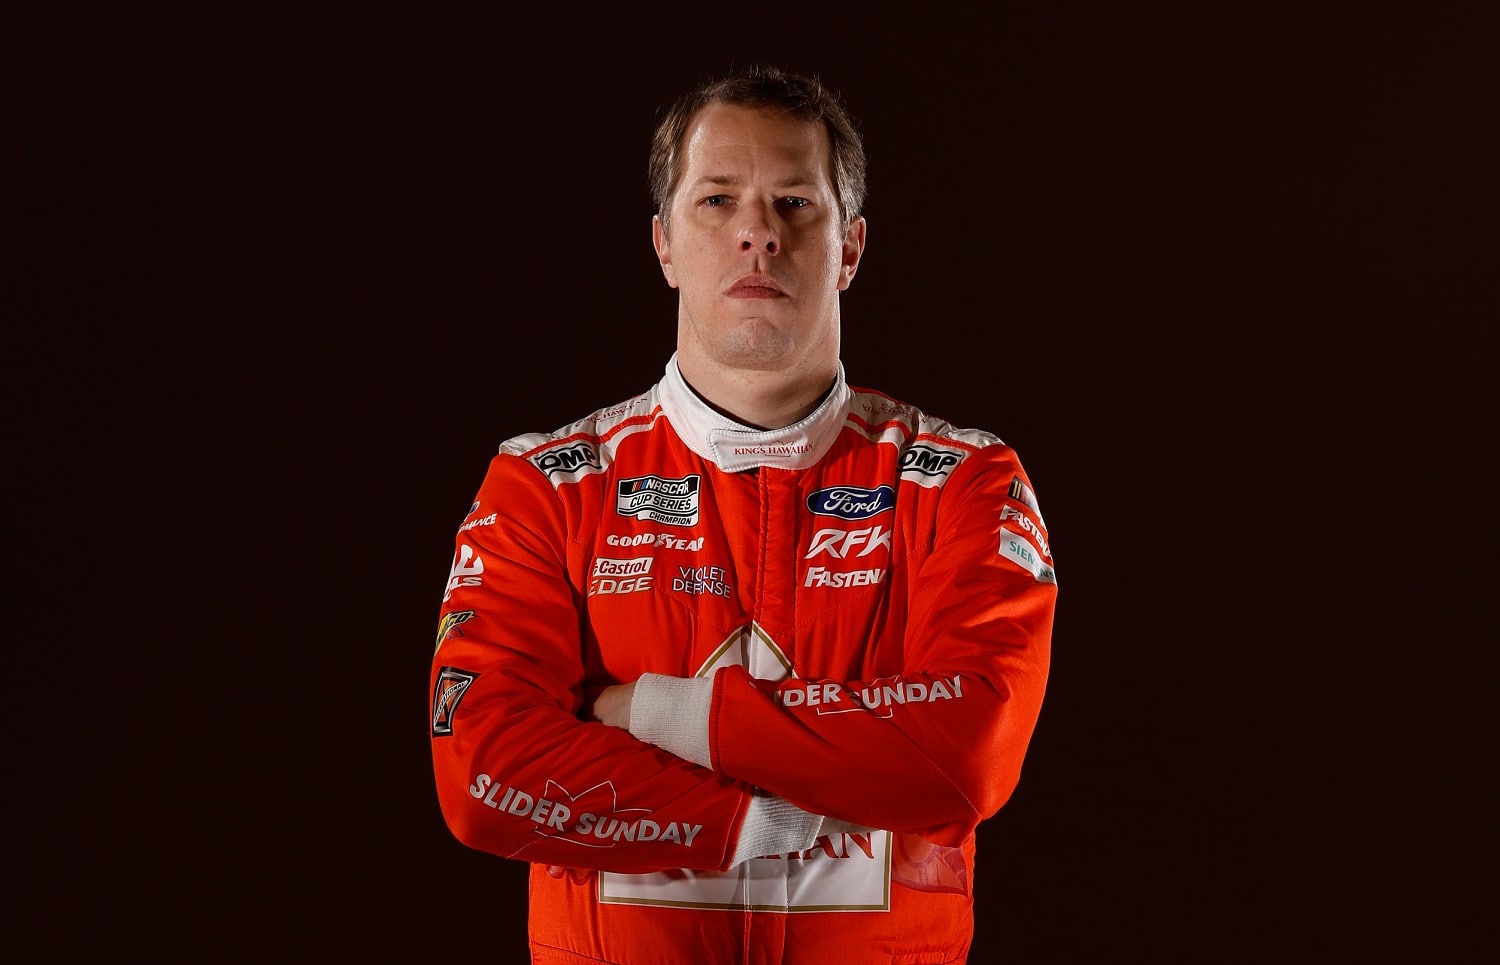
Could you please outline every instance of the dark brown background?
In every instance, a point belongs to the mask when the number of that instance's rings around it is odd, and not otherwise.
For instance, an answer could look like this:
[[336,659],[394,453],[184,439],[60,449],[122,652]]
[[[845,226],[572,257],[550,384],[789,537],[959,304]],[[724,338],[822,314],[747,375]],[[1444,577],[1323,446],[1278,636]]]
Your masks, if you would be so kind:
[[1373,22],[1327,12],[1041,14],[1030,8],[937,24],[888,23],[873,11],[767,10],[658,23],[643,8],[610,21],[320,4],[318,12],[258,4],[100,11],[62,5],[6,42],[16,159],[8,478],[18,670],[12,678],[12,948],[144,957],[519,961],[524,951],[524,866],[465,850],[443,828],[426,753],[427,662],[453,535],[497,443],[520,431],[549,429],[650,386],[672,350],[674,303],[651,254],[644,157],[656,108],[700,75],[760,60],[823,76],[861,117],[871,159],[868,256],[844,304],[848,375],[961,423],[994,429],[1021,452],[1051,525],[1061,584],[1050,693],[1017,794],[980,832],[975,961],[1312,961],[1464,958],[1493,940],[1491,809],[1481,807],[1494,719],[1478,702],[1495,633],[1473,602],[1487,597],[1493,399],[1480,394],[1493,307],[1493,157],[1485,146],[1485,26],[1462,7]]

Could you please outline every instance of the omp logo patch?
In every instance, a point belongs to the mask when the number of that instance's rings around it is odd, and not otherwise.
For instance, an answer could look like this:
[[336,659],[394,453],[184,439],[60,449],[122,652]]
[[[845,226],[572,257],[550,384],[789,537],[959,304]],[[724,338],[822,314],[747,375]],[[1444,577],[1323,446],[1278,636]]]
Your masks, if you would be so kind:
[[810,494],[806,501],[809,510],[817,515],[830,516],[851,521],[864,520],[893,508],[895,493],[891,486],[883,485],[872,489],[854,486],[844,486],[822,489]]
[[452,735],[452,721],[463,696],[480,674],[445,665],[440,670],[433,693],[431,734],[434,738]]
[[[438,627],[434,652],[456,627],[474,617],[476,611],[470,610],[454,611],[443,614]],[[460,630],[457,635],[463,636]]]
[[650,475],[619,480],[617,484],[617,513],[622,516],[632,517],[675,526],[692,526],[697,524],[699,517],[699,495],[701,476],[694,474],[679,478],[667,478]]
[[550,477],[554,473],[572,473],[585,467],[597,470],[601,468],[596,447],[590,442],[579,442],[570,445],[547,450],[530,457],[530,461],[540,470]]
[[928,477],[945,476],[965,455],[964,451],[917,443],[910,446],[901,456],[900,465],[902,473],[914,473]]

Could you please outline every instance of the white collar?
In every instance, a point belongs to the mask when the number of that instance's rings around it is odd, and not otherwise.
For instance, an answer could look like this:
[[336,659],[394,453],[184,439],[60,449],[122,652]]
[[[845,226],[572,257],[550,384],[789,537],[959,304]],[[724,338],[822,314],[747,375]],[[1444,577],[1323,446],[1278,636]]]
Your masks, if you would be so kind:
[[780,429],[761,430],[748,427],[714,410],[697,395],[681,375],[675,351],[666,367],[665,378],[656,386],[663,412],[685,444],[695,453],[714,462],[722,471],[735,472],[765,466],[787,469],[805,469],[815,464],[830,448],[845,424],[851,393],[845,381],[844,368],[840,362],[834,387],[813,412],[798,422]]

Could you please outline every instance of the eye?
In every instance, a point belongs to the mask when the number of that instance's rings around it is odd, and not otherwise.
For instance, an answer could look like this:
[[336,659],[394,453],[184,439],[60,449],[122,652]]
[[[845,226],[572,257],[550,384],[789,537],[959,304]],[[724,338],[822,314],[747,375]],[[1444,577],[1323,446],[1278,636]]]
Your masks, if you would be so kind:
[[709,207],[721,207],[728,203],[729,199],[724,195],[714,195],[703,199],[702,204]]
[[801,209],[809,206],[813,203],[809,199],[798,197],[787,197],[780,200],[780,204],[796,209]]

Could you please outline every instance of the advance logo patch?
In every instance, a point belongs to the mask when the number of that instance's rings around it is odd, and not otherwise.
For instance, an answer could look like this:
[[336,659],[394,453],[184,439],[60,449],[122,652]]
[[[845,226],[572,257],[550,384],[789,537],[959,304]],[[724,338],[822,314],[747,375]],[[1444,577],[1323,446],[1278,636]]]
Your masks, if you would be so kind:
[[451,736],[453,717],[465,693],[480,674],[445,665],[440,670],[434,689],[433,698],[431,733],[432,737]]
[[699,500],[701,476],[694,474],[675,479],[650,475],[619,480],[617,484],[617,511],[619,515],[675,526],[695,526],[699,519]]

